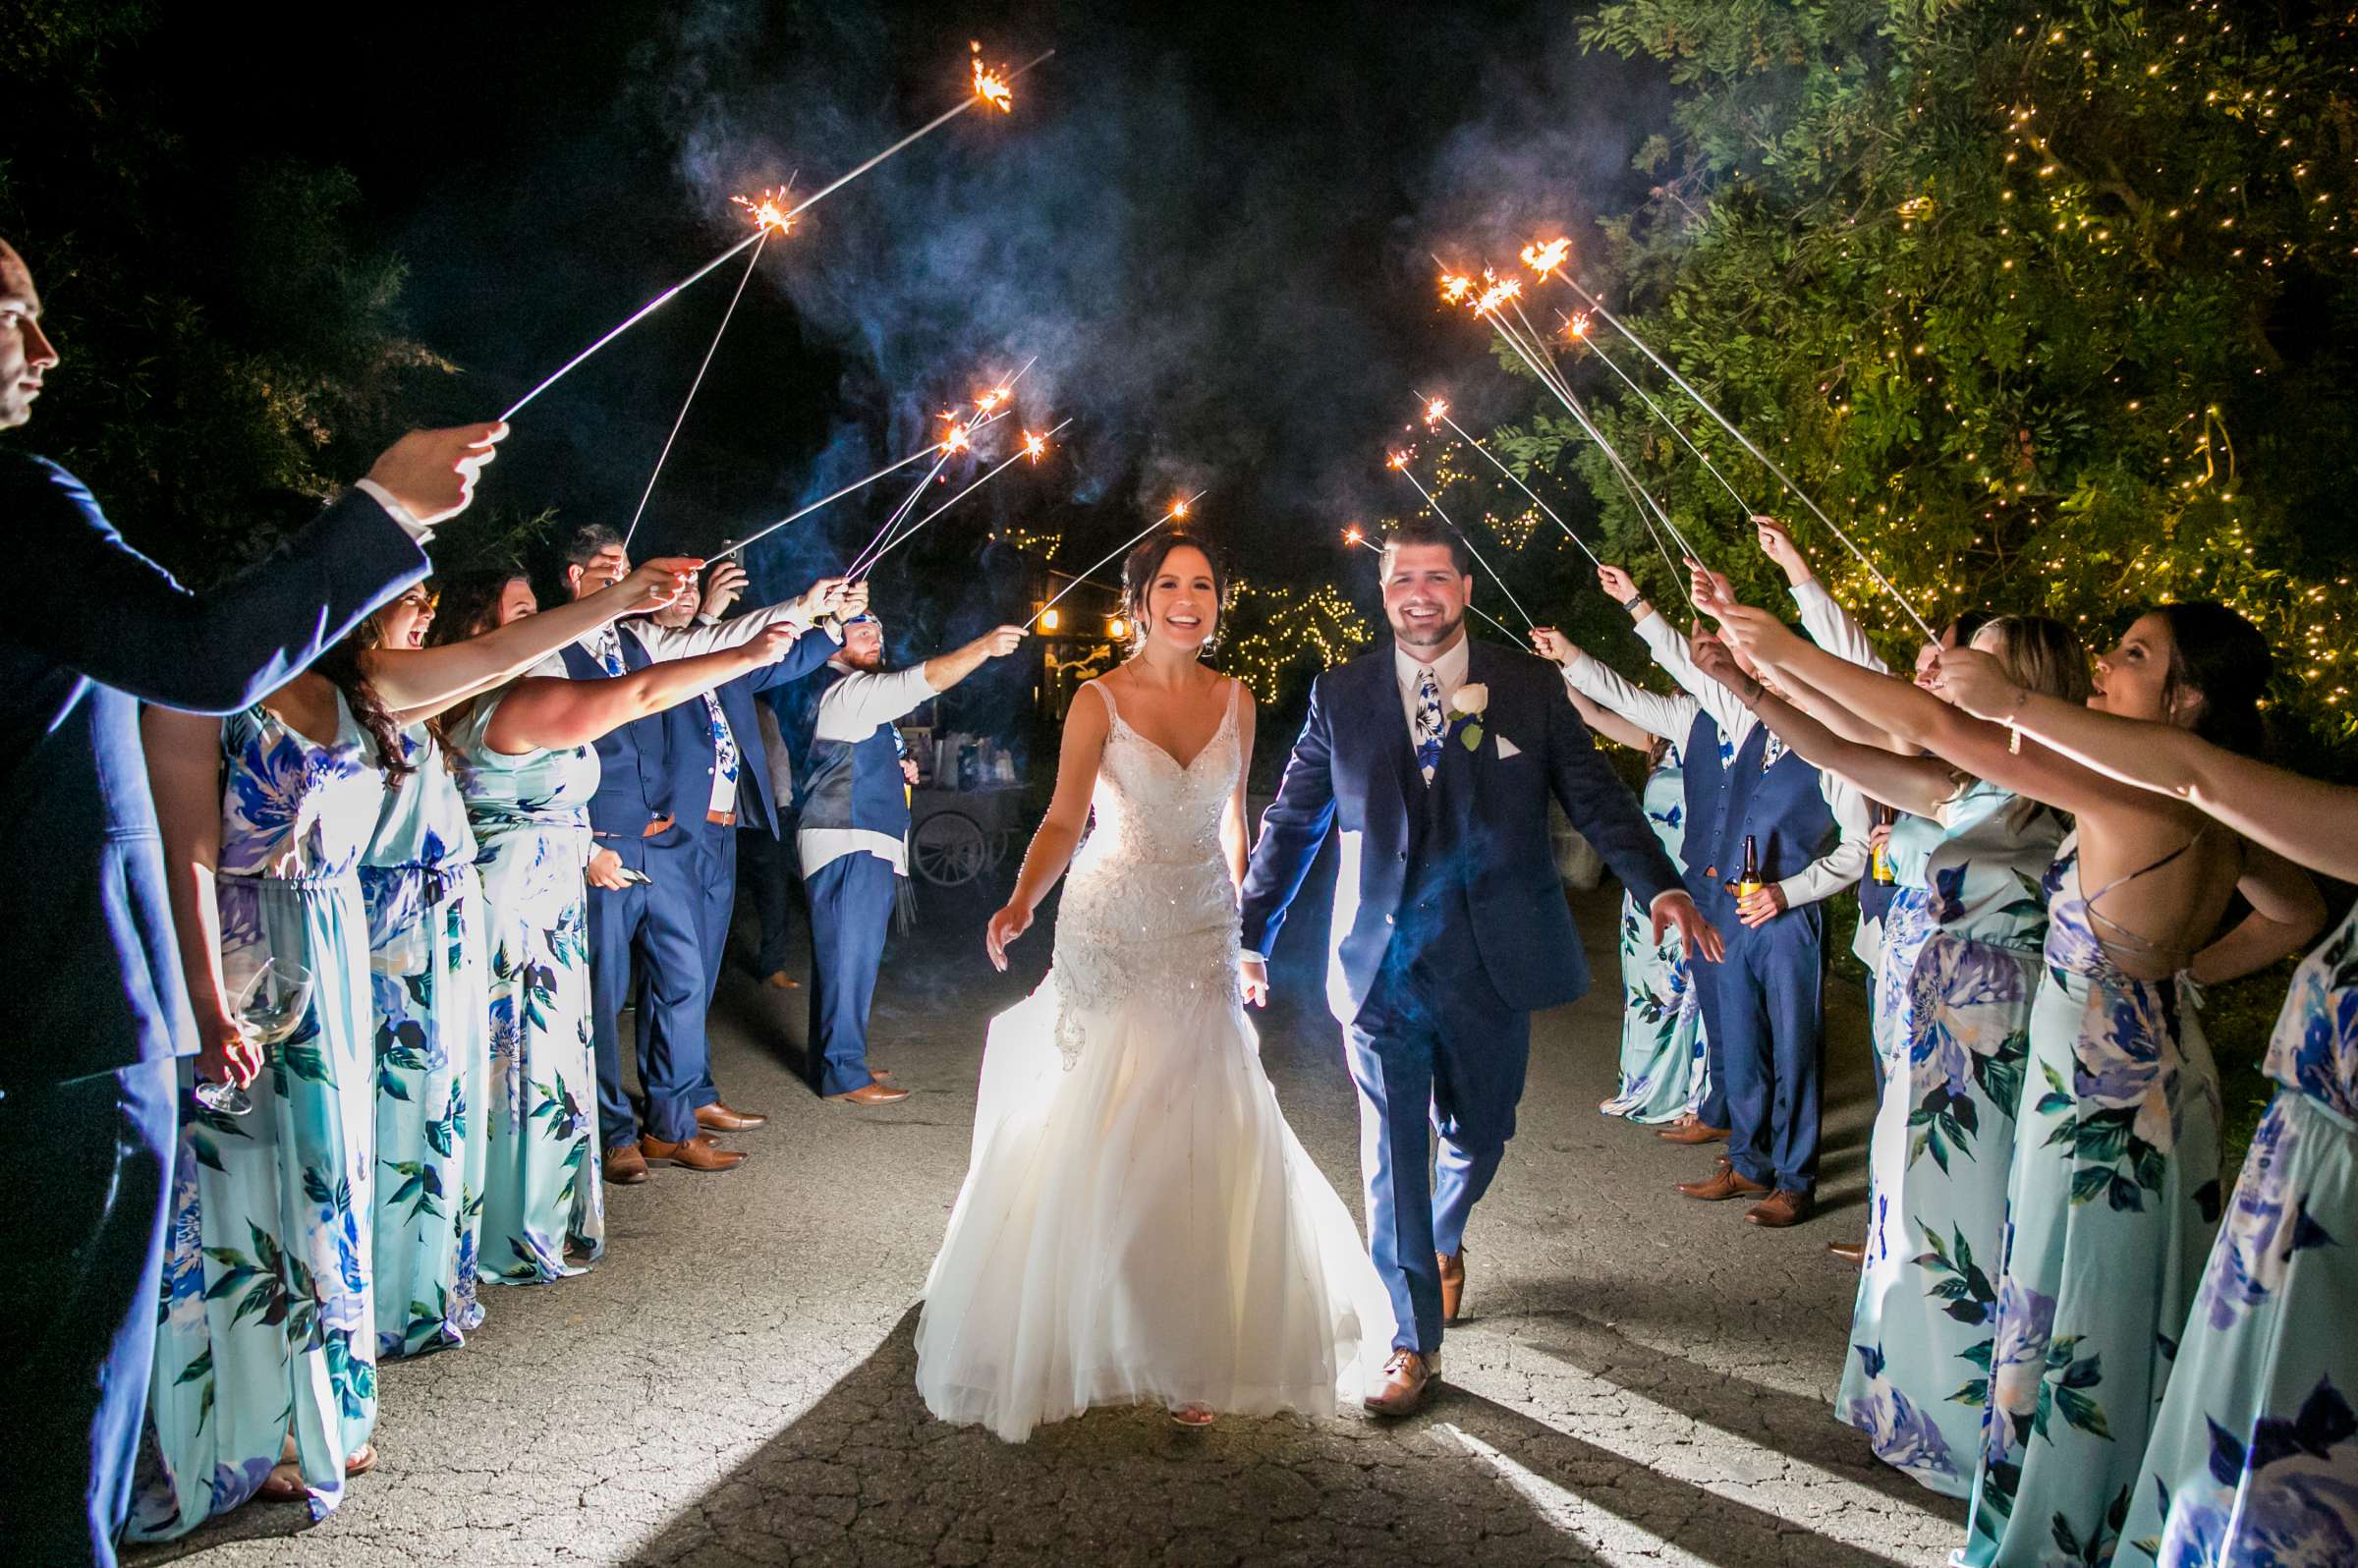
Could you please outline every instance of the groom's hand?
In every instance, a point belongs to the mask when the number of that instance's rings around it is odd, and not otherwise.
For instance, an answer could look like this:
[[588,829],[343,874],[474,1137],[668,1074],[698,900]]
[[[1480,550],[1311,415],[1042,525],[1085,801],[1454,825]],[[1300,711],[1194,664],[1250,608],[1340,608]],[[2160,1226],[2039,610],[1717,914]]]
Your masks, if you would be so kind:
[[1242,961],[1240,968],[1240,987],[1243,1000],[1254,1007],[1264,1007],[1270,993],[1266,964],[1259,960],[1247,959]]
[[1719,932],[1704,919],[1690,895],[1683,891],[1673,891],[1656,897],[1652,907],[1652,938],[1658,944],[1666,930],[1675,926],[1680,934],[1684,948],[1690,957],[1699,957],[1708,962],[1717,963],[1724,957],[1724,942]]

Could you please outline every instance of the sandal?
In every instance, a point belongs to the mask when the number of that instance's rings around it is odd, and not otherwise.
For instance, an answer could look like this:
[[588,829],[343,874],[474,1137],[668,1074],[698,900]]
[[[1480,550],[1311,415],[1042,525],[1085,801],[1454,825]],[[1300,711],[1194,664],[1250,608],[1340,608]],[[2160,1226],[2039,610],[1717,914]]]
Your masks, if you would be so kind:
[[378,1463],[378,1454],[372,1442],[366,1442],[347,1457],[343,1472],[348,1479],[364,1475],[373,1470]]
[[1184,1429],[1199,1430],[1209,1428],[1216,1419],[1213,1411],[1204,1405],[1192,1403],[1169,1410],[1169,1415],[1174,1424]]

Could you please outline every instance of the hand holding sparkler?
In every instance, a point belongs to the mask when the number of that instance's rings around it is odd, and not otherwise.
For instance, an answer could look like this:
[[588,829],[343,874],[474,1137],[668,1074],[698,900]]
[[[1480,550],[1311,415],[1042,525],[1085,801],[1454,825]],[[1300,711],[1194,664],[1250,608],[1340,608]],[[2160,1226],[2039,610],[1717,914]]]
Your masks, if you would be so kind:
[[623,578],[598,591],[616,596],[613,602],[620,604],[617,616],[641,615],[669,606],[688,588],[703,563],[699,558],[665,557],[645,561]]
[[1618,604],[1627,609],[1643,601],[1643,594],[1628,572],[1618,565],[1600,563],[1598,567],[1598,578],[1601,589]]
[[1532,632],[1532,642],[1539,654],[1561,667],[1569,667],[1583,657],[1583,651],[1557,629],[1550,627],[1539,627]]
[[1755,514],[1751,520],[1756,528],[1761,547],[1784,572],[1791,586],[1798,588],[1816,578],[1814,570],[1781,523],[1768,516]]
[[408,431],[377,459],[366,477],[384,489],[421,525],[433,526],[465,511],[481,471],[493,458],[495,445],[510,432],[504,420],[454,427]]
[[1705,567],[1692,558],[1684,562],[1690,575],[1690,599],[1698,609],[1709,611],[1714,603],[1733,602],[1734,596],[1731,582],[1725,575]]
[[815,625],[823,619],[842,615],[849,585],[846,579],[838,577],[817,579],[802,595],[791,601],[785,618],[805,625]]

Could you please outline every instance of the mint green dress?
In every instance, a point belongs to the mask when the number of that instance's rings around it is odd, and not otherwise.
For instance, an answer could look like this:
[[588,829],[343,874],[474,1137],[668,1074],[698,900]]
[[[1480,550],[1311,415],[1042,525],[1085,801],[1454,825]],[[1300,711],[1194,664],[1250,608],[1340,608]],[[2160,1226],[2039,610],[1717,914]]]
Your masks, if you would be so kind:
[[[1606,1113],[1649,1125],[1673,1121],[1699,1104],[1709,1087],[1700,1007],[1681,941],[1674,929],[1658,944],[1653,939],[1650,916],[1625,891],[1620,919],[1620,954],[1624,1000],[1617,1093],[1600,1108]],[[1678,863],[1684,836],[1683,769],[1675,745],[1646,780],[1641,804],[1656,837],[1674,865]]]
[[2280,1085],[2255,1136],[2188,1323],[2136,1485],[2116,1561],[2123,1568],[2358,1564],[2358,908],[2298,969],[2272,1039],[2265,1070]]
[[589,746],[510,756],[491,751],[483,739],[504,692],[482,701],[453,735],[451,757],[477,845],[477,865],[487,909],[489,1067],[478,1275],[489,1282],[540,1283],[579,1273],[602,1253],[604,1224],[594,1121],[595,1098],[584,871],[591,840],[586,810],[601,776],[597,756]]
[[2150,982],[2121,972],[2098,940],[2106,890],[2084,890],[2075,840],[2069,840],[2049,878],[2049,923],[2037,997],[1993,1306],[1984,1445],[1972,1491],[1968,1541],[1956,1560],[1970,1567],[2056,1562],[2103,1564],[2116,1554],[2143,1455],[2220,1217],[2218,1072],[2181,978]]
[[476,1286],[484,1169],[489,1025],[483,901],[466,805],[430,731],[421,724],[403,731],[403,751],[413,770],[390,789],[359,872],[368,916],[376,1079],[376,1198],[373,1216],[375,1332],[380,1357],[396,1357],[458,1344],[482,1318]]
[[248,1500],[278,1462],[291,1432],[312,1519],[324,1518],[343,1498],[346,1461],[370,1438],[377,1408],[370,1254],[375,1069],[369,1012],[367,923],[357,868],[385,793],[365,733],[339,699],[336,740],[320,747],[256,705],[222,721],[225,779],[217,884],[225,998],[232,1003],[265,961],[309,969],[314,980],[309,1008],[248,1090],[253,1108],[238,1117],[206,1110],[193,1097],[194,1058],[181,1061],[182,1113],[149,1407],[127,1535],[141,1541],[173,1539]]
[[2042,876],[2054,858],[2064,828],[2055,812],[1977,780],[1946,805],[1939,820],[1910,815],[1893,828],[1895,873],[1921,878],[1893,902],[1876,1001],[1888,1037],[1884,1086],[1870,1146],[1870,1232],[1837,1407],[1842,1420],[1866,1432],[1880,1457],[1937,1492],[1962,1498],[1970,1487],[1982,1436],[1994,1290],[2035,994],[2049,917]]

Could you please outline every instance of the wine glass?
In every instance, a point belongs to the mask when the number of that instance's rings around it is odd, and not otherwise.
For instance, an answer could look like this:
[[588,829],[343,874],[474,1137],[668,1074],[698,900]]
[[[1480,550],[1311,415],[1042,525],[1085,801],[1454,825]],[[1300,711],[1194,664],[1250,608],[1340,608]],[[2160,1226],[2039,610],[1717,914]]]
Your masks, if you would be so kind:
[[[273,958],[265,960],[241,988],[232,1009],[244,1038],[265,1051],[292,1036],[309,1010],[313,988],[312,972],[299,963]],[[229,1116],[243,1116],[253,1111],[253,1100],[243,1086],[200,1078],[194,1086],[195,1098],[207,1109]]]

